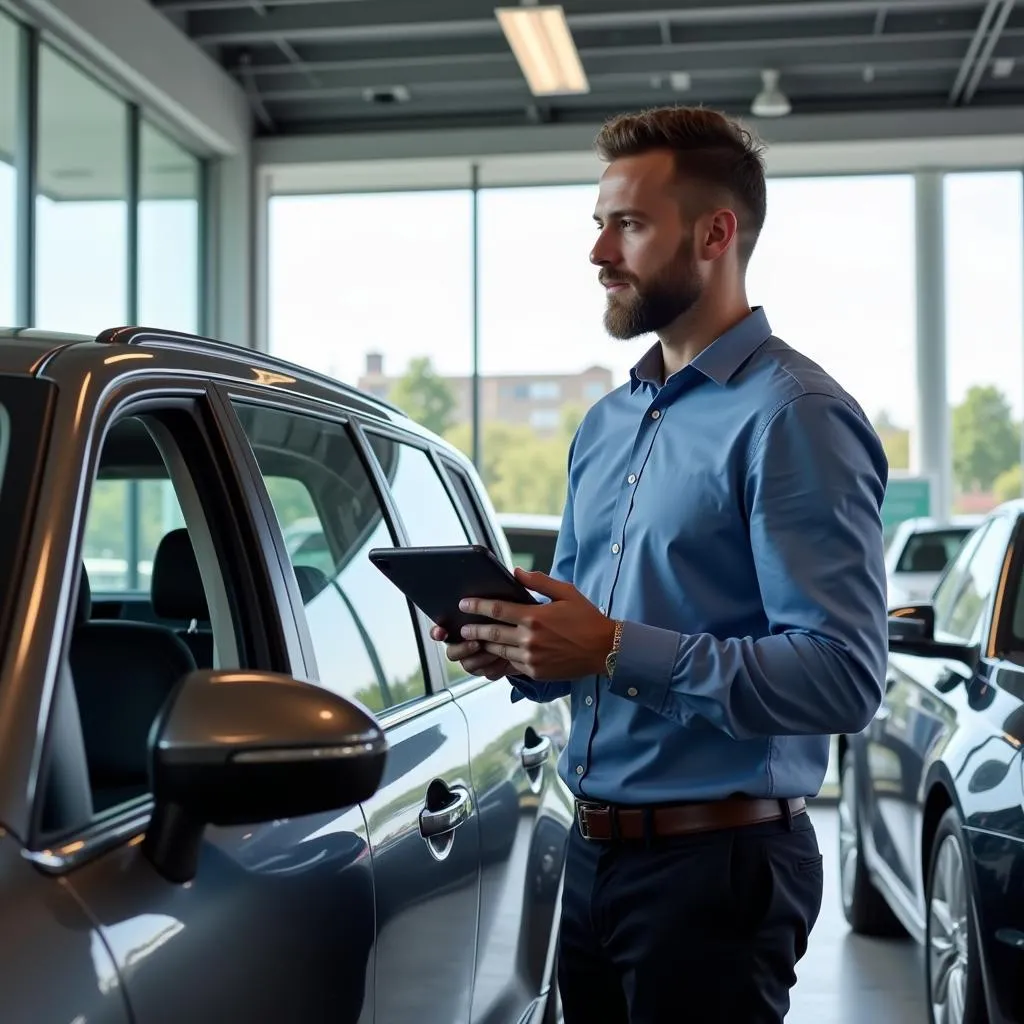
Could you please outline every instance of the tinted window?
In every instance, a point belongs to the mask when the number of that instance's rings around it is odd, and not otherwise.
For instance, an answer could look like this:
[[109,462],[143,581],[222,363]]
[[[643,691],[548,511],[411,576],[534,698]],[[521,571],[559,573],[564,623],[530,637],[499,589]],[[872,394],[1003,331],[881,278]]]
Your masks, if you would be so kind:
[[959,590],[941,626],[942,631],[964,641],[974,641],[988,600],[997,586],[1004,561],[1012,527],[1007,518],[994,519],[978,543],[963,575]]
[[970,561],[989,527],[989,523],[985,523],[975,530],[960,550],[937,586],[933,596],[933,605],[936,616],[936,629],[941,630],[945,629],[951,612],[965,580]]
[[538,571],[550,574],[553,563],[557,534],[533,531],[520,531],[509,527],[505,532],[511,549],[514,564],[528,571]]
[[433,463],[424,450],[373,433],[370,437],[370,443],[390,483],[392,495],[406,530],[410,546],[464,545],[471,542],[466,529]]
[[294,566],[304,603],[321,685],[378,711],[423,696],[425,687],[420,649],[408,603],[398,590],[368,561],[367,554],[373,547],[392,547],[394,541],[376,490],[351,436],[343,425],[289,412],[238,405],[237,410],[265,480]]
[[929,573],[941,573],[949,562],[953,559],[970,530],[966,529],[920,532],[910,536],[896,566],[896,572]]
[[[433,463],[424,450],[378,435],[370,435],[370,443],[389,481],[394,501],[406,530],[410,546],[464,545],[472,542],[454,504]],[[452,682],[464,679],[465,674],[459,665],[444,658],[447,680]]]

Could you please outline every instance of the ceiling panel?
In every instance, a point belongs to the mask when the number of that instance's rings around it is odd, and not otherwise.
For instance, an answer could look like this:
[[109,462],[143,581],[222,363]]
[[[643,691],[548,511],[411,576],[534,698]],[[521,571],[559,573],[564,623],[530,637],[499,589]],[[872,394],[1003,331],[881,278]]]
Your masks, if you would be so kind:
[[242,82],[264,135],[510,124],[595,120],[622,109],[665,103],[705,103],[745,115],[760,87],[760,71],[775,68],[795,113],[933,109],[1024,103],[1024,11],[1011,0],[562,0],[591,88],[585,96],[533,98],[503,37],[490,4],[479,0],[150,0]]

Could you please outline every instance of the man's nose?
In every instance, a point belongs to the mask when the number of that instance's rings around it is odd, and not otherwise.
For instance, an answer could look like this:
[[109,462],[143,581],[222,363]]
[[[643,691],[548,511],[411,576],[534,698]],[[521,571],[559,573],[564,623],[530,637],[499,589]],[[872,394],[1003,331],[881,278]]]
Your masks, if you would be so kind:
[[606,266],[612,264],[615,260],[615,254],[606,235],[602,233],[593,247],[590,253],[590,259],[591,263],[597,266]]

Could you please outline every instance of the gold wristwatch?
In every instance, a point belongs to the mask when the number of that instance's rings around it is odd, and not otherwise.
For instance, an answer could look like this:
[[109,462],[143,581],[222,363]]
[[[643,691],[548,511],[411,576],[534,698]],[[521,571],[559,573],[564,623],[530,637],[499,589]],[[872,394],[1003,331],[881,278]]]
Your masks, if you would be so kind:
[[622,620],[616,620],[614,624],[614,630],[612,646],[611,650],[607,656],[605,662],[606,674],[610,680],[613,676],[621,644],[623,625]]

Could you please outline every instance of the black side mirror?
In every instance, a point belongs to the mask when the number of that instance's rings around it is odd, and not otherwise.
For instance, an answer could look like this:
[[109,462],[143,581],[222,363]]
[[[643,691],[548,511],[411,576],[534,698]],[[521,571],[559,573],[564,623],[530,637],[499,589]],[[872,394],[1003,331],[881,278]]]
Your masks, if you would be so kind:
[[150,738],[151,778],[155,805],[153,818],[145,836],[144,850],[161,875],[180,884],[194,877],[204,826],[242,825],[332,811],[364,801],[376,791],[385,769],[387,738],[368,711],[330,692],[279,674],[241,670],[205,670],[186,675],[154,723]]
[[888,616],[888,648],[891,653],[900,653],[932,658],[953,660],[964,664],[973,672],[977,666],[979,657],[979,648],[975,645],[935,641],[935,611],[930,604],[899,606],[890,610]]

